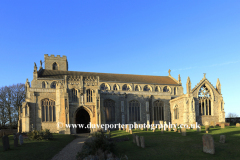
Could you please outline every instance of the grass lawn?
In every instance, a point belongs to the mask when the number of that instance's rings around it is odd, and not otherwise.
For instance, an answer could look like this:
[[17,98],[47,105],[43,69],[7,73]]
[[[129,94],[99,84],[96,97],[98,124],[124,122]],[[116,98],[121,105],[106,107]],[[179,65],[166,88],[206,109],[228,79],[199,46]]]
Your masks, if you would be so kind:
[[[201,133],[193,130],[187,130],[187,136],[182,136],[181,133],[165,131],[163,135],[160,130],[156,130],[155,133],[149,131],[133,130],[133,133],[140,136],[144,136],[145,140],[145,144],[146,148],[143,149],[132,142],[132,135],[123,131],[114,131],[110,133],[112,138],[119,137],[117,138],[129,136],[130,140],[129,141],[117,142],[115,154],[119,157],[127,156],[129,160],[142,160],[176,159],[174,160],[183,159],[214,159],[218,160],[227,159],[233,159],[240,160],[240,127],[230,126],[226,126],[226,128],[222,129],[220,127],[210,128],[209,134],[213,136],[214,140],[215,150],[215,154],[213,155],[202,152],[203,148],[202,137],[204,134],[205,129],[203,126]],[[220,137],[221,134],[226,135],[226,144],[219,143]]]
[[10,146],[10,150],[6,151],[3,151],[3,147],[2,140],[0,140],[0,160],[49,160],[70,142],[75,139],[75,136],[73,135],[53,134],[54,138],[54,140],[31,141],[26,139],[24,139],[24,143],[23,145],[18,147],[14,147],[13,135],[9,136]]

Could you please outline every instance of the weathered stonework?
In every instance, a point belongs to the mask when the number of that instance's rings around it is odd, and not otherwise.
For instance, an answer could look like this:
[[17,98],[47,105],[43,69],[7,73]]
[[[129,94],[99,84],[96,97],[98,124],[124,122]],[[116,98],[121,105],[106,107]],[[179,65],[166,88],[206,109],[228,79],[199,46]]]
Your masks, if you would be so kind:
[[[168,124],[169,122],[173,124],[192,124],[196,122],[200,124],[205,124],[205,122],[225,122],[224,102],[221,93],[221,86],[218,79],[216,88],[204,77],[192,90],[190,79],[188,79],[187,86],[187,94],[183,94],[183,90],[180,74],[177,80],[170,75],[170,70],[168,76],[152,76],[134,75],[114,74],[83,72],[68,71],[68,62],[66,56],[44,55],[45,65],[45,70],[41,65],[38,71],[36,63],[34,67],[33,78],[30,84],[27,79],[25,84],[26,90],[26,98],[22,105],[22,107],[19,111],[19,117],[18,130],[21,132],[28,132],[35,129],[39,130],[44,129],[50,129],[51,132],[69,134],[79,133],[79,129],[66,127],[65,124],[80,124],[86,121],[86,125],[91,123],[91,125],[112,124],[132,124],[135,122],[139,124],[149,123],[157,124],[161,123]],[[211,97],[211,115],[199,115],[199,100],[198,93],[202,86],[207,87]],[[85,131],[93,132],[100,128],[94,128]],[[138,106],[137,110],[132,109],[133,103]],[[44,102],[54,103],[54,105],[43,105]],[[178,115],[175,115],[177,107]],[[125,125],[124,130],[128,130]]]

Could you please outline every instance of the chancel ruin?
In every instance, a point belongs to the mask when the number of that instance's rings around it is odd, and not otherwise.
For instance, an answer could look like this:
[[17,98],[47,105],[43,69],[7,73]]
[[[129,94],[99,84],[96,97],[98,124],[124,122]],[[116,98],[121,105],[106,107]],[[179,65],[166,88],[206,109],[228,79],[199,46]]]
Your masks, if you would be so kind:
[[154,76],[121,74],[99,73],[92,72],[68,71],[68,62],[66,56],[58,56],[44,54],[44,61],[45,67],[43,68],[41,60],[39,69],[34,62],[33,79],[31,83],[27,80],[25,84],[26,96],[25,101],[19,111],[19,115],[18,132],[28,132],[32,130],[50,129],[51,132],[69,134],[74,134],[84,132],[93,132],[97,129],[77,128],[66,128],[64,124],[120,124],[132,124],[135,122],[139,124],[148,123],[153,123],[158,124],[162,121],[174,124],[193,124],[197,122],[202,125],[212,122],[225,122],[224,102],[221,92],[221,85],[219,79],[217,79],[216,88],[209,82],[205,75],[196,86],[192,88],[190,79],[188,76],[186,87],[187,93],[183,94],[183,88],[180,75],[178,76],[178,80],[171,76],[171,70],[168,71],[168,76]]

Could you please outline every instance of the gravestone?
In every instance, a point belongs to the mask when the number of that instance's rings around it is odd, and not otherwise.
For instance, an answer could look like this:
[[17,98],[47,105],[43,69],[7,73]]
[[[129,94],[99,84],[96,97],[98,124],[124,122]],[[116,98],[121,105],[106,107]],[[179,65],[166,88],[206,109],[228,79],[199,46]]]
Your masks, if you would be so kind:
[[130,130],[130,134],[133,134],[132,131],[133,130]]
[[142,149],[143,148],[145,148],[145,141],[143,136],[140,136],[140,141]]
[[140,136],[136,135],[136,142],[137,146],[140,146],[140,142],[139,137]]
[[208,131],[205,132],[208,133]]
[[121,126],[119,126],[119,130],[121,130]]
[[205,125],[205,131],[209,131],[209,125]]
[[178,133],[181,133],[181,131],[182,130],[178,129]]
[[225,128],[225,123],[223,123],[225,122],[221,123],[221,128]]
[[174,128],[174,132],[177,132],[177,128]]
[[20,133],[19,137],[19,141],[21,146],[23,143],[23,137]]
[[201,128],[200,124],[198,128],[197,126],[197,132],[201,132]]
[[215,123],[212,121],[211,120],[210,125],[213,129],[215,127]]
[[168,131],[171,132],[171,127],[170,128],[169,126]]
[[215,150],[213,137],[209,134],[206,134],[202,136],[203,146],[203,152],[211,154],[215,154]]
[[225,137],[227,136],[223,135],[220,135],[220,141],[218,142],[223,143],[225,143]]
[[6,135],[5,134],[2,138],[3,148],[4,151],[8,151],[6,150],[10,149],[9,140],[8,136]]
[[236,127],[240,127],[240,123],[236,123]]
[[14,147],[18,147],[18,139],[16,135],[14,135]]
[[161,131],[162,135],[164,132],[164,130],[162,128]]
[[131,134],[133,135],[133,143],[136,143],[136,135],[135,134]]
[[182,136],[186,136],[186,128],[181,128],[181,130]]
[[125,131],[125,125],[123,125],[123,131]]

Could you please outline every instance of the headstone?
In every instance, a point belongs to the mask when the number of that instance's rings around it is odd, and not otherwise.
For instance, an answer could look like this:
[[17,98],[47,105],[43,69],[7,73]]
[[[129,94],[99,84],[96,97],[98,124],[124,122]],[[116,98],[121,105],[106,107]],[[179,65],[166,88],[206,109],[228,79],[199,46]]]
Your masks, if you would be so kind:
[[225,122],[221,123],[221,128],[225,128],[225,123],[223,123]]
[[208,131],[205,132],[208,133]]
[[143,136],[140,136],[140,141],[142,149],[143,148],[145,148],[145,141]]
[[177,128],[174,128],[174,132],[177,132]]
[[6,135],[5,134],[2,138],[3,148],[4,151],[8,151],[6,150],[10,149],[9,140],[8,136]]
[[182,136],[186,136],[186,128],[181,128],[181,130]]
[[164,130],[162,128],[161,131],[162,135],[164,132]]
[[133,130],[130,130],[130,134],[133,134],[132,131]]
[[123,131],[125,131],[125,125],[123,125]]
[[205,131],[209,131],[209,125],[205,125]]
[[121,126],[119,126],[119,130],[121,130]]
[[178,129],[178,133],[181,133],[181,131],[182,130]]
[[131,134],[133,135],[133,143],[136,143],[136,135],[135,134]]
[[218,142],[223,143],[225,143],[225,137],[227,136],[223,135],[220,135],[220,141]]
[[205,134],[202,136],[203,146],[203,152],[211,154],[214,154],[215,152],[214,142],[213,137],[209,134]]
[[168,129],[169,133],[171,131],[171,127],[169,127]]
[[198,128],[197,126],[197,132],[201,132],[201,128],[200,124]]
[[155,128],[154,127],[153,132],[155,132]]
[[240,123],[236,123],[236,127],[240,127]]
[[143,130],[143,125],[141,123],[141,130]]
[[211,120],[210,125],[213,129],[215,127],[215,123],[212,121]]
[[18,147],[18,139],[16,135],[14,135],[14,147]]
[[139,137],[140,136],[136,135],[136,140],[137,146],[140,146],[140,142]]
[[19,137],[19,141],[21,146],[23,143],[23,137],[20,133]]

